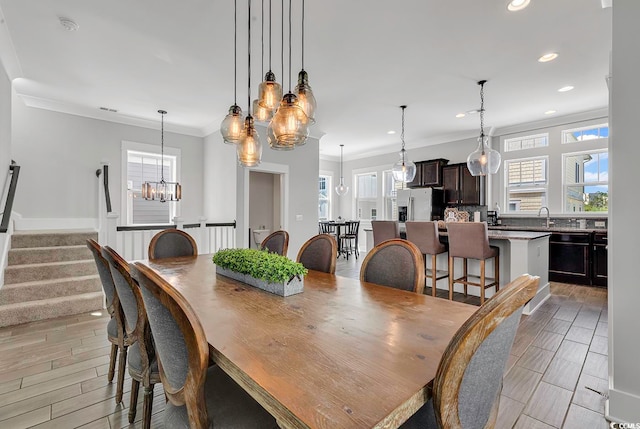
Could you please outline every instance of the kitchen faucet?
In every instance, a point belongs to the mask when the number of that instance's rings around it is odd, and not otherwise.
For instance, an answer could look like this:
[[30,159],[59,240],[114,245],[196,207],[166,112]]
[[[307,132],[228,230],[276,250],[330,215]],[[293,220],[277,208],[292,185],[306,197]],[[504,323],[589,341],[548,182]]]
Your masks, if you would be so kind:
[[548,228],[554,223],[550,221],[550,216],[548,207],[544,206],[543,206],[539,209],[538,214],[538,216],[541,216],[541,213],[544,208],[546,211],[546,227]]

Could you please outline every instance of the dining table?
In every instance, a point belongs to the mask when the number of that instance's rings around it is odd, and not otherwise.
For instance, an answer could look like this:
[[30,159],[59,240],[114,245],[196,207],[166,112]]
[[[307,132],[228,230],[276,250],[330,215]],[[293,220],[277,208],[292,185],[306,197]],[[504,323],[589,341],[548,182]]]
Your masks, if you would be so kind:
[[211,358],[274,417],[281,428],[397,428],[428,401],[431,395],[430,387],[445,349],[456,332],[478,307],[311,270],[304,276],[304,292],[286,297],[278,296],[216,273],[211,254],[197,256],[139,261],[154,270],[176,290],[195,312],[206,335]]

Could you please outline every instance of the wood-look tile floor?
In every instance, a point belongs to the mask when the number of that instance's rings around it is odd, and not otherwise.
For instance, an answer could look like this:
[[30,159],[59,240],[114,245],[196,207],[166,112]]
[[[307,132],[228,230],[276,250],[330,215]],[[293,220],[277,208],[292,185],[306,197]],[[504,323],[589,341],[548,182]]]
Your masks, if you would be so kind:
[[[607,329],[606,290],[552,283],[552,297],[533,315],[523,317],[512,352],[501,398],[498,428],[605,428],[609,426],[603,418],[604,398],[591,390],[607,393]],[[0,428],[71,428],[114,429],[140,427],[142,408],[140,393],[136,423],[129,426],[127,418],[129,400],[130,380],[127,373],[125,380],[125,392],[123,404],[115,405],[115,382],[109,385],[106,375],[108,368],[110,344],[106,338],[107,315],[105,311],[101,316],[85,314],[0,329]],[[156,385],[153,409],[152,428],[163,428],[164,397],[161,385]],[[358,278],[363,255],[358,260],[339,258],[336,274]],[[456,294],[456,300],[478,305],[478,298]],[[438,290],[438,296],[446,297],[446,292]]]

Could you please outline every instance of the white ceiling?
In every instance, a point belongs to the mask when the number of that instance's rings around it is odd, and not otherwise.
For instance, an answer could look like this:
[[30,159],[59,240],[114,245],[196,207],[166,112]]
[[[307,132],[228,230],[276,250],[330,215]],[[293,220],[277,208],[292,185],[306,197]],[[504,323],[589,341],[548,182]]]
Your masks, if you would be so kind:
[[[344,143],[345,159],[398,150],[401,112],[398,105],[407,104],[405,133],[408,148],[476,135],[479,127],[478,114],[456,119],[457,113],[479,108],[479,79],[488,79],[485,89],[486,126],[499,128],[549,118],[544,112],[553,109],[558,116],[606,108],[609,99],[604,76],[608,74],[612,32],[610,8],[602,9],[601,0],[533,0],[527,9],[515,13],[506,11],[507,0],[350,0],[306,0],[305,67],[318,102],[317,121],[311,133],[321,137],[321,155],[339,157],[339,144]],[[160,108],[167,110],[166,129],[201,136],[216,131],[233,100],[233,0],[135,0],[88,1],[84,0],[0,0],[0,56],[18,92],[29,105],[115,121],[157,128]],[[238,0],[238,104],[247,111],[247,1]],[[260,37],[260,1],[252,0],[252,98],[256,98],[261,72]],[[282,77],[280,62],[280,0],[273,0],[273,69],[279,81]],[[300,0],[293,0],[293,80],[300,69]],[[76,32],[65,31],[58,19],[67,16],[80,26]],[[538,56],[551,51],[559,53],[557,61],[537,63]],[[568,84],[575,90],[561,93],[556,90]],[[99,107],[117,109],[117,113],[100,111]]]

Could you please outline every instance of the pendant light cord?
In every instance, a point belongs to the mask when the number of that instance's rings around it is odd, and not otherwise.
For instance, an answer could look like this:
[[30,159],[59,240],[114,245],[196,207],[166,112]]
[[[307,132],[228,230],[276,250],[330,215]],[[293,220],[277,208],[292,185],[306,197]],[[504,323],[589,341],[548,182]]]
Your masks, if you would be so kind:
[[164,182],[164,116],[167,112],[160,110],[161,116],[161,182]]
[[234,105],[238,106],[237,105],[237,0],[234,0]]
[[304,38],[305,32],[304,28],[305,18],[305,0],[302,0],[302,26],[301,43],[302,47],[301,60],[302,70],[304,70],[304,51],[305,53],[304,46]]
[[261,76],[264,75],[264,0],[262,0],[261,5]]
[[405,152],[406,154],[405,147],[405,135],[404,131],[405,125],[405,110],[407,106],[403,105],[399,107],[401,107],[402,111],[401,133],[402,148],[401,152],[402,156],[402,164],[404,167],[405,161]]
[[342,183],[343,175],[343,148],[344,144],[342,144],[340,145],[341,149],[341,153],[340,170],[340,177]]
[[271,0],[269,0],[269,69],[271,72],[272,66],[272,15],[272,4]]
[[292,34],[292,23],[291,4],[292,4],[291,0],[289,0],[289,9],[288,13],[289,29],[289,92],[291,92],[291,69],[292,47],[292,42],[291,44],[292,37],[291,32]]
[[285,75],[284,66],[284,0],[282,0],[281,3],[281,63],[282,83],[282,87],[284,87],[284,73]]
[[481,133],[481,137],[484,137],[484,84],[487,82],[483,80],[479,82],[481,88],[480,91],[480,98],[481,102],[480,111],[480,119]]
[[248,104],[248,112],[247,116],[250,117],[251,115],[251,0],[248,0],[248,92],[247,96]]

